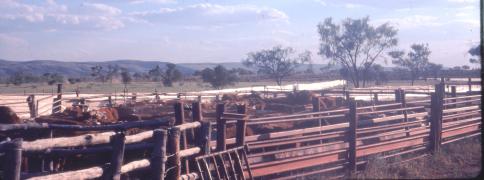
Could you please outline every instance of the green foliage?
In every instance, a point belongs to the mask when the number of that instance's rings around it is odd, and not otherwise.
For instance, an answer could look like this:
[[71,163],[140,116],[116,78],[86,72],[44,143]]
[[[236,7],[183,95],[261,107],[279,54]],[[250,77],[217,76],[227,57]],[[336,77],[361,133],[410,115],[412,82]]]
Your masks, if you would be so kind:
[[155,68],[154,68],[150,70],[148,74],[152,77],[154,81],[159,81],[161,80],[164,86],[168,87],[172,87],[174,82],[178,81],[182,79],[182,73],[177,69],[175,64],[169,63],[168,62],[165,69],[161,69],[158,64]]
[[238,78],[235,71],[231,71],[227,70],[224,66],[220,65],[219,65],[212,69],[208,68],[203,69],[200,73],[199,73],[202,78],[203,81],[209,83],[213,87],[219,89],[228,85],[233,85],[237,80],[238,82]]
[[79,78],[68,78],[68,82],[71,84],[75,84],[81,82],[81,79]]
[[58,83],[63,83],[64,81],[64,76],[61,75],[57,73],[45,73],[43,76],[44,81],[48,83],[50,85],[52,85]]
[[132,80],[131,74],[129,73],[127,69],[123,68],[121,72],[121,75],[122,81],[125,86],[131,82]]
[[301,64],[308,63],[311,59],[311,55],[309,51],[302,53],[295,57],[290,57],[295,53],[293,48],[289,47],[284,48],[280,46],[276,46],[271,49],[262,50],[257,52],[253,52],[249,53],[247,59],[243,60],[243,64],[248,67],[255,67],[258,73],[264,74],[270,77],[275,80],[278,85],[282,85],[282,80],[292,74],[295,73],[295,69]]
[[424,69],[428,64],[428,58],[431,53],[429,49],[428,44],[414,44],[412,45],[411,46],[411,51],[407,53],[407,55],[405,58],[405,52],[403,51],[392,51],[388,53],[391,57],[393,59],[392,63],[398,66],[409,70],[411,74],[411,82],[413,86],[415,79],[417,79],[421,74]]
[[392,47],[396,46],[398,42],[396,36],[398,31],[387,23],[385,23],[377,27],[374,27],[369,24],[369,16],[361,19],[354,19],[348,18],[342,21],[340,25],[334,24],[331,17],[326,19],[317,26],[320,37],[320,43],[319,54],[324,58],[330,59],[332,64],[339,64],[346,69],[349,78],[355,87],[359,87],[361,80],[365,81],[365,71],[371,68],[374,62],[382,56],[384,51]]
[[476,56],[472,58],[471,57],[470,62],[476,64],[480,64],[482,60],[481,53],[482,45],[478,45],[478,46],[473,47],[467,52],[472,56]]

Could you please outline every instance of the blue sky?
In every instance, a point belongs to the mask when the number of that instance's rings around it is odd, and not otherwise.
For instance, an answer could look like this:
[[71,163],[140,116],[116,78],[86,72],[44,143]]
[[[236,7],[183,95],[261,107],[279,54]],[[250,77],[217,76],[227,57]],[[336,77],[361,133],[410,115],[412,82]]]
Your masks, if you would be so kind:
[[314,63],[325,63],[329,60],[321,58],[318,54],[319,39],[316,25],[327,17],[333,17],[337,22],[348,17],[355,18],[370,17],[370,23],[377,25],[387,22],[398,28],[399,49],[408,49],[412,43],[428,43],[432,52],[430,61],[450,66],[469,64],[467,50],[479,42],[479,0],[393,0],[389,1],[373,0],[362,1],[358,0],[247,0],[243,1],[179,0],[24,0],[0,0],[0,59],[19,60],[47,59],[69,61],[98,61],[120,59],[159,60],[180,63],[203,62],[236,62],[246,57],[247,53],[280,45],[293,47],[300,52],[311,50]]

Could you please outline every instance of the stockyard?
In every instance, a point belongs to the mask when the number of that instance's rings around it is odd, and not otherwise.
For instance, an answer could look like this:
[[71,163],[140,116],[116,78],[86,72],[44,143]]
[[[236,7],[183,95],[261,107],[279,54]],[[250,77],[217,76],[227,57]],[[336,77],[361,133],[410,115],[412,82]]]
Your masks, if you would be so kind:
[[53,85],[55,92],[25,94],[21,92],[0,95],[1,107],[10,107],[20,119],[11,116],[1,117],[0,133],[2,140],[0,144],[2,164],[1,174],[3,179],[225,179],[263,179],[378,178],[474,177],[480,172],[481,98],[480,79],[441,78],[427,81],[427,85],[406,86],[402,85],[375,86],[363,88],[349,88],[344,80],[336,80],[314,83],[302,83],[283,86],[256,86],[195,92],[162,92],[157,90],[152,92],[116,92],[100,94],[88,94],[81,91],[65,92],[62,84]]

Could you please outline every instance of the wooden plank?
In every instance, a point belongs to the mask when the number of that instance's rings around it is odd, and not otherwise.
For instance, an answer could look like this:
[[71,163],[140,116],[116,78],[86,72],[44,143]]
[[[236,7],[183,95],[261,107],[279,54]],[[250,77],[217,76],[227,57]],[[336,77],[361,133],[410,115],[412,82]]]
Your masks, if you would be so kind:
[[166,168],[165,164],[167,159],[166,152],[167,134],[168,136],[167,130],[162,129],[158,129],[154,131],[153,136],[154,143],[150,161],[151,178],[155,180],[163,180],[165,174]]
[[442,138],[446,138],[460,135],[472,132],[479,130],[481,130],[480,127],[480,125],[476,125],[474,126],[468,127],[445,132],[442,133]]
[[322,156],[309,158],[296,161],[291,161],[274,165],[268,166],[258,167],[254,167],[251,169],[254,177],[258,177],[289,171],[318,165],[337,161],[341,159],[339,159],[339,154],[330,154],[328,155],[324,155]]
[[360,146],[356,152],[356,156],[358,157],[361,157],[382,152],[394,150],[406,147],[414,146],[423,144],[425,141],[425,137],[421,137],[419,138],[413,139],[405,141],[399,141],[392,143],[385,144],[380,146],[375,146],[367,148],[360,148]]

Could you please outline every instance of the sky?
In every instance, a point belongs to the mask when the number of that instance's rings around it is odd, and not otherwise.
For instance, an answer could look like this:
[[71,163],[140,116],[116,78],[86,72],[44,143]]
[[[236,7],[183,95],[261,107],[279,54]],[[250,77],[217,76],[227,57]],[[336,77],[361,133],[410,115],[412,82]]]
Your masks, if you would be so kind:
[[320,40],[317,31],[317,24],[330,16],[338,23],[347,18],[357,19],[369,16],[371,24],[377,26],[387,22],[398,29],[399,45],[393,49],[408,50],[412,43],[428,43],[431,51],[430,61],[448,66],[453,66],[469,64],[468,50],[479,42],[479,0],[393,0],[389,1],[375,0],[230,0],[223,1],[202,0],[0,0],[0,59],[22,61],[33,60],[92,61],[126,59],[167,61],[177,63],[218,62],[238,62],[247,57],[247,53],[271,48],[278,45],[292,47],[298,52],[311,51],[313,63],[327,63],[329,59],[322,58],[318,53]]

